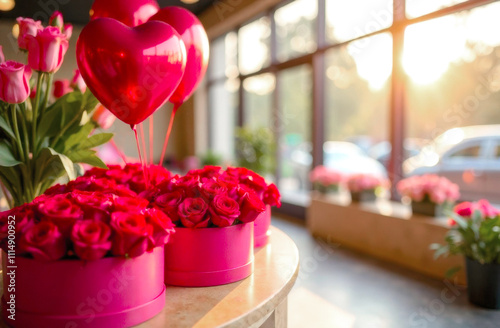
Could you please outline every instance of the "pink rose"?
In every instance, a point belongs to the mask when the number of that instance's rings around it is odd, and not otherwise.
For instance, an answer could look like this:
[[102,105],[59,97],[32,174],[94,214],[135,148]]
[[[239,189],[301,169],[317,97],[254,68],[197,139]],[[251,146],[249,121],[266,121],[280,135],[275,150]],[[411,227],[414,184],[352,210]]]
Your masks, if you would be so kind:
[[209,209],[210,215],[212,222],[219,227],[224,227],[231,226],[234,222],[240,215],[239,204],[233,199],[221,194],[214,197]]
[[152,237],[153,241],[152,246],[150,250],[155,247],[161,246],[165,245],[168,241],[171,234],[175,232],[175,226],[167,215],[161,211],[154,208],[145,210],[146,222],[153,227],[153,232]]
[[264,203],[256,194],[252,192],[247,192],[240,202],[240,208],[241,214],[239,220],[245,223],[252,222],[257,218],[259,214],[263,213],[267,209]]
[[147,223],[144,215],[128,212],[114,212],[111,217],[111,226],[114,231],[114,236],[112,242],[112,254],[116,256],[137,257],[141,255],[151,248],[153,232],[153,226]]
[[0,99],[7,103],[14,104],[24,103],[30,94],[30,88],[29,83],[32,73],[31,69],[26,65],[13,61],[8,61],[0,64]]
[[29,35],[27,36],[28,44],[28,63],[31,68],[38,71],[52,73],[57,71],[60,67],[69,45],[67,38],[57,27],[49,26],[38,32],[36,36]]
[[49,19],[49,25],[52,26],[57,27],[62,30],[64,26],[64,22],[62,13],[58,11],[55,11]]
[[281,196],[279,191],[275,184],[270,184],[264,194],[264,198],[263,200],[266,205],[281,207]]
[[37,209],[42,221],[48,221],[54,223],[58,228],[61,233],[65,236],[69,236],[73,225],[78,220],[83,219],[83,213],[79,207],[71,202],[65,195],[58,195],[45,199],[44,202],[39,203]]
[[56,99],[59,98],[60,98],[66,94],[71,92],[73,91],[71,87],[70,88],[70,84],[69,80],[65,79],[63,80],[58,80],[54,82],[54,86],[53,95]]
[[208,208],[207,203],[201,198],[186,198],[181,204],[178,209],[178,215],[184,227],[191,228],[206,228],[208,225],[209,219],[206,215]]
[[110,239],[111,233],[111,229],[107,224],[100,221],[84,220],[76,223],[73,227],[71,235],[71,239],[73,242],[75,254],[82,260],[97,260],[103,258],[111,248],[111,243]]
[[28,36],[32,36],[35,37],[39,31],[43,29],[41,21],[35,21],[30,18],[26,18],[18,17],[17,20],[19,27],[18,45],[20,49],[24,50],[28,50]]
[[79,70],[75,70],[74,75],[71,81],[70,85],[74,90],[78,90],[82,93],[85,93],[87,87],[85,82]]
[[488,200],[484,199],[480,199],[476,204],[477,209],[479,209],[483,215],[484,218],[493,218],[497,217],[500,213],[497,209],[492,206],[491,205]]
[[179,190],[180,191],[168,192],[159,195],[155,197],[154,202],[154,206],[158,208],[167,214],[173,222],[176,222],[180,219],[178,215],[177,210],[181,203],[183,202],[184,198],[183,192]]
[[473,203],[469,202],[462,202],[454,207],[454,212],[459,215],[463,217],[471,217],[473,212],[474,212],[474,207]]
[[71,37],[73,32],[73,25],[68,23],[66,24],[65,24],[62,32],[63,34],[66,38],[66,40],[70,40]]
[[52,261],[61,259],[66,253],[66,241],[56,225],[51,222],[47,221],[45,222],[41,222],[29,228],[21,238],[19,246],[22,252],[26,252],[32,255],[34,259]]

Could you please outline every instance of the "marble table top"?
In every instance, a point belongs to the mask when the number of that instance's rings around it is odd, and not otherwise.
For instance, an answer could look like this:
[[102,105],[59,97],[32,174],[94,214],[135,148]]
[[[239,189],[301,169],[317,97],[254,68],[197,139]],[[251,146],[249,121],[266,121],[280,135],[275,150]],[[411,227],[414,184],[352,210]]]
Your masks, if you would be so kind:
[[297,247],[289,237],[277,228],[272,227],[272,232],[269,244],[255,250],[255,262],[253,275],[241,281],[226,285],[204,288],[188,288],[167,286],[166,293],[166,305],[162,312],[152,319],[135,327],[140,328],[171,328],[192,327],[196,328],[229,327],[247,328],[259,326],[287,296],[294,284],[298,274],[299,264],[299,256]]

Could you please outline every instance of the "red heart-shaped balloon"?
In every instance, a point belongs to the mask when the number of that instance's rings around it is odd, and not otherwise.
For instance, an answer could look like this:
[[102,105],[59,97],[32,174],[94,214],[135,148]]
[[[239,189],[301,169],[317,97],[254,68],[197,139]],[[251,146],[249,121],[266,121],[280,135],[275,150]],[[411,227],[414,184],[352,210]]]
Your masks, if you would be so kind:
[[90,11],[90,16],[91,20],[106,17],[115,19],[130,27],[134,27],[144,23],[159,10],[159,6],[156,0],[95,0]]
[[171,97],[169,102],[180,105],[192,95],[203,78],[207,69],[209,54],[209,41],[207,35],[203,26],[196,16],[186,9],[178,7],[166,7],[150,18],[150,21],[156,20],[164,22],[172,26],[181,36],[186,48],[187,57],[185,73],[182,80],[177,89]]
[[169,25],[160,21],[149,22],[133,28],[128,27],[114,19],[106,18],[100,18],[89,23],[82,31],[77,43],[77,63],[83,78],[90,89],[99,101],[116,116],[125,123],[133,125],[143,121],[168,100],[179,84],[184,73],[186,60],[185,48],[179,34]]

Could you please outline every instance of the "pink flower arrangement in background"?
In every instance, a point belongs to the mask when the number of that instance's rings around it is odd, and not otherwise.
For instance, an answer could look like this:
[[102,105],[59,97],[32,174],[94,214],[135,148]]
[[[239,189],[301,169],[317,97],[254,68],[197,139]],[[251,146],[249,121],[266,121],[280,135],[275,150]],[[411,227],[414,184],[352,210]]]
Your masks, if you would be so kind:
[[428,200],[436,204],[442,204],[446,202],[452,203],[459,199],[460,195],[458,185],[443,177],[432,174],[428,174],[420,176],[413,176],[402,180],[398,183],[397,188],[399,192],[402,196],[409,197],[412,201],[419,202]]
[[327,189],[331,187],[338,188],[341,184],[345,182],[345,177],[342,173],[332,169],[326,167],[322,165],[316,167],[311,171],[310,176],[310,180],[313,185],[315,189],[321,190],[325,187]]
[[[476,202],[463,202],[459,204],[454,207],[453,212],[460,216],[466,220],[471,219],[474,213],[479,213],[481,220],[496,218],[499,214],[500,216],[500,211],[491,205],[488,200],[482,199]],[[453,218],[450,218],[448,222],[451,227],[457,224]]]
[[387,180],[372,174],[355,174],[347,177],[347,186],[350,191],[355,193],[374,190],[381,187],[385,187],[389,184]]
[[[107,256],[137,257],[146,252],[150,252],[156,247],[160,247],[168,242],[170,234],[174,232],[174,226],[169,217],[160,210],[137,205],[136,198],[118,196],[111,192],[85,191],[75,189],[68,193],[48,195],[43,195],[37,198],[33,202],[13,209],[0,214],[0,237],[4,251],[8,243],[8,224],[9,216],[16,216],[15,238],[17,246],[16,251],[19,256],[29,255],[38,260],[53,261],[65,258],[78,258],[84,260],[97,260]],[[142,205],[148,205],[147,201],[143,200]]]

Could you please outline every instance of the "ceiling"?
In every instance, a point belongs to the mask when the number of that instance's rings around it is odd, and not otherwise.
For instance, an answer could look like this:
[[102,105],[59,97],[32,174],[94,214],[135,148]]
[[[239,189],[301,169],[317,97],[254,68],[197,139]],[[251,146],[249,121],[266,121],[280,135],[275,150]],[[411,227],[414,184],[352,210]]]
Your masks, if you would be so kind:
[[[94,0],[54,0],[50,1],[44,0],[15,0],[16,4],[13,10],[6,12],[0,12],[0,19],[14,19],[20,16],[27,17],[31,17],[44,20],[46,22],[51,13],[55,10],[53,5],[55,4],[60,8],[56,8],[63,13],[65,21],[75,24],[85,25],[89,20],[89,11]],[[173,6],[180,6],[186,8],[194,13],[198,15],[212,5],[215,0],[200,0],[193,4],[185,4],[179,0],[158,0],[160,7]]]

